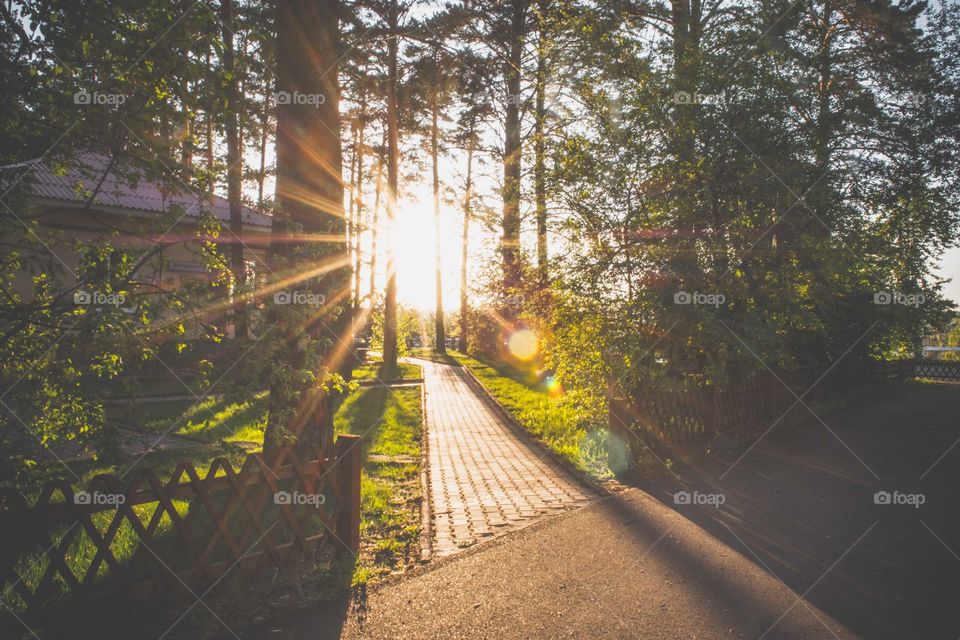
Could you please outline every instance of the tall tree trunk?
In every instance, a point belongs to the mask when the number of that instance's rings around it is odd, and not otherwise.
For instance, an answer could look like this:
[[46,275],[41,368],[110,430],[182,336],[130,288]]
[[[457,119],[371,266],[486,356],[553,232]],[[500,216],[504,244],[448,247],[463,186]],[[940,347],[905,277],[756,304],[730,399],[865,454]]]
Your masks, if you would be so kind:
[[[691,102],[691,96],[697,94],[700,56],[701,6],[700,0],[671,0],[671,23],[673,42],[674,81],[675,103],[674,108],[677,130],[676,152],[679,160],[683,162],[691,162],[694,156],[697,112],[698,107]],[[688,101],[678,100],[676,93],[687,93]]]
[[[276,11],[278,57],[277,74],[278,91],[325,97],[320,104],[286,104],[277,106],[277,198],[281,213],[273,219],[271,253],[275,273],[286,274],[309,271],[312,277],[300,280],[295,286],[327,299],[321,309],[300,310],[291,305],[274,309],[277,328],[285,340],[285,348],[277,355],[276,375],[271,386],[268,420],[264,438],[265,451],[271,456],[276,447],[294,438],[298,448],[314,443],[329,447],[333,434],[333,399],[324,386],[324,373],[341,369],[336,357],[344,355],[349,339],[349,317],[338,304],[349,292],[349,260],[345,239],[338,86],[339,4],[336,0],[305,2],[298,0],[277,0]],[[333,241],[289,241],[293,230],[307,238],[318,236],[340,238]],[[315,353],[322,361],[322,370],[309,371],[317,378],[300,375],[313,365]],[[324,346],[329,335],[325,327],[331,327],[339,342],[332,348]]]
[[[522,153],[520,109],[521,71],[524,35],[528,0],[513,0],[510,38],[507,61],[504,70],[507,90],[503,166],[504,175],[501,247],[504,295],[509,295],[520,283],[519,239],[520,233],[521,159]],[[510,318],[515,317],[518,311],[515,304],[504,306],[504,315]]]
[[472,135],[467,148],[467,159],[465,193],[463,204],[463,210],[464,214],[463,223],[461,254],[460,287],[460,333],[458,347],[462,353],[466,353],[468,346],[468,309],[467,300],[468,262],[469,228],[471,217],[472,183],[472,165],[474,149],[474,142]]
[[[195,116],[191,113],[187,113],[184,119],[184,124],[183,141],[181,147],[181,164],[188,172],[192,169],[193,155],[193,135],[195,123]],[[189,94],[189,82],[186,85],[186,93]]]
[[547,77],[547,52],[548,42],[546,14],[549,9],[550,0],[538,0],[538,30],[537,65],[535,87],[536,93],[535,116],[534,182],[535,194],[537,245],[537,265],[541,287],[546,287],[548,280],[547,210],[546,195],[545,136],[545,124],[546,114],[545,97]]
[[356,232],[354,236],[354,298],[353,305],[355,314],[359,313],[361,297],[360,293],[361,251],[361,235],[364,228],[362,215],[363,211],[364,166],[365,146],[366,112],[367,105],[366,98],[366,80],[365,75],[363,79],[364,84],[360,98],[360,118],[358,142],[358,169],[354,187],[354,195],[356,199]]
[[[207,111],[205,115],[206,151],[207,189],[208,196],[212,196],[214,189],[214,182],[212,177],[214,166],[214,141],[213,116],[211,112]],[[209,50],[206,53],[206,67],[211,68],[211,56]]]
[[834,5],[830,0],[826,0],[823,5],[818,27],[820,39],[816,60],[818,80],[817,91],[817,111],[815,121],[814,159],[816,168],[814,178],[817,182],[812,191],[810,199],[816,218],[806,225],[806,229],[813,235],[821,238],[830,235],[827,226],[832,226],[829,206],[825,193],[829,192],[830,179],[823,175],[829,171],[831,164],[831,146],[834,130],[831,102],[833,62],[833,41],[836,29],[834,22]]
[[829,145],[832,130],[831,121],[830,91],[832,67],[832,54],[831,50],[833,29],[832,20],[832,3],[828,0],[823,5],[820,28],[821,39],[817,59],[818,86],[817,91],[817,108],[815,140],[815,161],[817,169],[817,177],[829,167],[830,157]]
[[212,118],[212,114],[208,112],[206,116],[205,128],[206,138],[205,166],[207,173],[207,192],[208,196],[212,195],[214,190],[214,181],[212,177],[214,168],[214,135]]
[[[700,54],[699,50],[701,9],[699,0],[671,0],[671,24],[673,43],[673,78],[674,101],[673,110],[675,123],[672,155],[676,165],[675,171],[677,176],[674,185],[674,195],[677,201],[675,226],[691,231],[688,237],[679,236],[673,247],[673,253],[669,259],[669,271],[682,279],[698,272],[694,257],[697,253],[694,239],[699,232],[710,224],[704,211],[710,208],[697,198],[703,187],[698,175],[697,161],[695,154],[699,106],[693,103],[692,98],[697,92]],[[685,286],[687,282],[679,282],[677,286]]]
[[[348,249],[351,253],[351,259],[357,228],[355,217],[355,209],[357,201],[357,197],[356,193],[358,144],[357,139],[357,129],[352,125],[351,161],[350,170],[350,194],[347,219],[347,223],[348,233],[347,237]],[[356,307],[353,303],[353,298],[351,295],[351,300],[352,312],[355,312]]]
[[372,310],[376,297],[376,275],[378,247],[379,225],[379,214],[382,190],[383,149],[386,145],[386,131],[384,130],[383,142],[381,144],[381,150],[377,159],[377,171],[375,181],[375,193],[371,225],[371,249],[369,265],[369,303]]
[[269,130],[270,106],[269,96],[272,79],[267,75],[263,98],[263,107],[261,115],[260,157],[258,179],[258,206],[263,207],[266,169],[267,146]]
[[[387,119],[388,139],[387,170],[388,178],[386,200],[388,227],[392,236],[396,216],[398,181],[398,112],[397,95],[398,73],[398,30],[399,10],[396,0],[392,0],[388,13],[388,68],[387,91]],[[392,237],[386,243],[387,269],[383,337],[383,364],[388,370],[397,367],[398,350],[397,337],[397,295],[396,268],[392,245]]]
[[242,194],[242,146],[239,129],[240,111],[239,113],[240,92],[237,81],[237,75],[233,45],[233,0],[221,0],[221,18],[223,47],[223,68],[226,85],[227,107],[225,111],[225,126],[227,141],[227,181],[231,235],[230,244],[230,263],[234,285],[234,333],[236,338],[241,339],[247,338],[249,334],[245,300],[246,290],[246,266],[243,243]]
[[438,166],[438,139],[439,135],[438,118],[438,79],[439,69],[435,69],[434,85],[432,93],[431,114],[431,140],[432,178],[434,213],[435,275],[436,298],[435,321],[436,344],[434,349],[439,353],[445,353],[445,338],[442,285],[441,234],[439,173]]

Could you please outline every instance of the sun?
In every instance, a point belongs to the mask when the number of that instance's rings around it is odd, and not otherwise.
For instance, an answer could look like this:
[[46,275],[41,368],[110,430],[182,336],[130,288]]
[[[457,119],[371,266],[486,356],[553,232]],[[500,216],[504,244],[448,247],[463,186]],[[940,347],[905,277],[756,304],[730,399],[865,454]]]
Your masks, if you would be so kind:
[[[428,192],[399,202],[392,234],[385,227],[381,230],[388,236],[392,236],[397,276],[398,299],[400,303],[424,312],[434,311],[435,305],[435,236],[432,197]],[[459,304],[460,258],[463,224],[462,213],[446,206],[441,206],[440,242],[444,303],[445,311],[450,312]],[[385,265],[386,259],[382,250],[377,256],[378,264]],[[471,251],[479,250],[471,242]]]

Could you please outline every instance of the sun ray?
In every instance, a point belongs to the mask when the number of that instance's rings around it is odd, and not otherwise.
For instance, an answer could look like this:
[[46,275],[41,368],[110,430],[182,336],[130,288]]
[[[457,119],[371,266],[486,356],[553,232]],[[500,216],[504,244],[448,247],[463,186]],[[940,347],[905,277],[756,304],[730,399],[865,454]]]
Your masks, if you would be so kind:
[[[350,256],[345,253],[330,257],[315,267],[302,272],[297,268],[291,268],[294,274],[256,288],[252,291],[237,295],[230,299],[224,299],[196,309],[202,315],[213,315],[236,307],[244,303],[251,303],[281,291],[290,286],[308,279],[320,276],[333,271],[347,267],[351,264]],[[158,332],[180,322],[178,316],[156,321],[152,326],[152,330]]]

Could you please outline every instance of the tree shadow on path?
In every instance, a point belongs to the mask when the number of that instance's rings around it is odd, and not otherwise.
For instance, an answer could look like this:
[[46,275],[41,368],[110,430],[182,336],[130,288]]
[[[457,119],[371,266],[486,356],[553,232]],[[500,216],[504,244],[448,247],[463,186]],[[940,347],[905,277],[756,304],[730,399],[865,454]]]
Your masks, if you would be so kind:
[[764,438],[710,457],[707,461],[652,478],[629,477],[625,480],[691,520],[778,579],[856,633],[871,638],[901,637],[956,638],[960,632],[956,595],[960,590],[960,470],[960,446],[950,449],[960,438],[960,384],[912,384],[859,398],[844,410],[803,421],[795,427],[776,427]]

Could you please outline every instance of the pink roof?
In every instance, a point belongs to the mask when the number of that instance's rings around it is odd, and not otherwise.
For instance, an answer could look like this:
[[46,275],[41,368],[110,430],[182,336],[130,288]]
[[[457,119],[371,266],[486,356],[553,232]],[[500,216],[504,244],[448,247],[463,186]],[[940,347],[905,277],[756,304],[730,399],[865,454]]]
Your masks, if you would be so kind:
[[[214,195],[208,200],[203,193],[192,193],[183,187],[177,191],[163,190],[160,184],[142,178],[137,180],[140,173],[127,161],[119,160],[107,174],[92,204],[159,213],[167,212],[172,206],[180,205],[189,217],[198,217],[201,208],[210,209],[220,221],[229,222],[229,204],[226,198]],[[55,174],[49,165],[41,161],[33,161],[20,165],[31,167],[29,176],[23,180],[29,194],[37,197],[74,203],[84,203],[89,196],[89,192],[96,188],[109,165],[109,154],[97,152],[83,152],[78,155],[74,164],[62,175]],[[242,212],[243,223],[254,226],[271,227],[271,216],[244,205]]]

